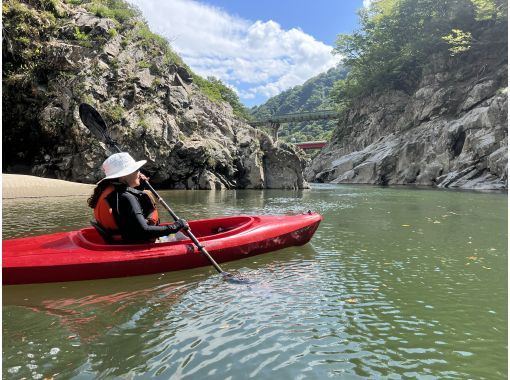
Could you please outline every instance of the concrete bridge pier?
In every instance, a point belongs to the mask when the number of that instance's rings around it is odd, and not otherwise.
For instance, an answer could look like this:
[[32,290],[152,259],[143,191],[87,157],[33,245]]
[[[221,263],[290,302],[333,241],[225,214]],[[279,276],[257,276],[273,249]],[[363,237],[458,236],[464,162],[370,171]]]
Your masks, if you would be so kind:
[[275,144],[278,140],[278,132],[280,127],[280,123],[276,122],[271,122],[270,125],[271,129],[272,127],[273,135],[273,140]]

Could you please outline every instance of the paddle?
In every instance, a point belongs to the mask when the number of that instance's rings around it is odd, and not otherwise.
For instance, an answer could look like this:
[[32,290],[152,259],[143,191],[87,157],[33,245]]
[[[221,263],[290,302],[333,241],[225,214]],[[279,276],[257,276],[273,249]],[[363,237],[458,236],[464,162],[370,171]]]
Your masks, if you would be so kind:
[[[91,133],[101,141],[120,152],[122,151],[111,137],[108,131],[106,124],[100,114],[91,106],[83,102],[79,107],[79,111],[80,117],[83,123],[91,132]],[[205,248],[197,239],[188,227],[185,232],[202,254],[203,253],[218,272],[226,279],[230,281],[239,282],[240,280],[235,279],[232,274],[225,272],[221,268],[210,255]],[[176,222],[179,218],[172,210],[168,205],[150,184],[148,181],[144,181],[147,186],[157,199],[170,214]]]

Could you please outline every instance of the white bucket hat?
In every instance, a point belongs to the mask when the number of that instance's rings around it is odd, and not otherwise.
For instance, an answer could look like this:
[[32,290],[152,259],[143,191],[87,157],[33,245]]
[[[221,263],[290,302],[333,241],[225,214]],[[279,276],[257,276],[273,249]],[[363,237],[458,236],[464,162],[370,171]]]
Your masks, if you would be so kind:
[[102,163],[102,168],[106,176],[97,183],[98,184],[104,180],[109,179],[122,177],[132,173],[136,171],[141,167],[147,162],[146,160],[136,161],[126,152],[120,152],[122,153],[117,153],[110,156]]

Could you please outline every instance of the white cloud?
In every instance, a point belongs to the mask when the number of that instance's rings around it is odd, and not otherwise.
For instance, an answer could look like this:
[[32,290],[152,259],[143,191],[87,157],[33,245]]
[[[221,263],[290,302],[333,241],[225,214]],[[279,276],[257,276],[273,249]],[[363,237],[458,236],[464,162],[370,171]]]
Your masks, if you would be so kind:
[[376,1],[378,0],[363,0],[363,7],[368,9],[369,7],[370,9],[371,4],[375,2]]
[[277,94],[293,86],[297,85],[335,65],[340,57],[331,55],[332,47],[316,40],[299,29],[283,30],[279,24],[271,20],[252,22],[229,14],[218,8],[191,0],[129,0],[139,7],[152,30],[168,39],[173,48],[194,71],[203,76],[215,76],[234,88],[242,100],[249,100],[261,95],[266,98]]

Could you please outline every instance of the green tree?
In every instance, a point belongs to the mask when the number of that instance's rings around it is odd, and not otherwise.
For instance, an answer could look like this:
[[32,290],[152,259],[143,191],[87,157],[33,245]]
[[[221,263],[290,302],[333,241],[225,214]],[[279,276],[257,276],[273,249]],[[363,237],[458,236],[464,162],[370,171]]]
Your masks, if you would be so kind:
[[397,89],[409,92],[414,90],[421,76],[423,68],[434,54],[456,54],[475,49],[505,48],[507,44],[507,8],[506,1],[500,0],[381,0],[373,2],[369,9],[362,9],[359,14],[361,28],[350,35],[342,34],[337,37],[335,52],[343,56],[345,64],[351,67],[351,71],[345,80],[336,84],[332,93],[333,98],[340,108],[348,106],[357,98],[379,90]]
[[234,114],[245,119],[249,119],[250,116],[245,106],[241,103],[237,94],[229,87],[224,84],[221,80],[211,76],[206,79],[196,75],[193,75],[193,80],[208,97],[211,100],[215,102],[221,102],[223,101],[229,103],[232,107]]

